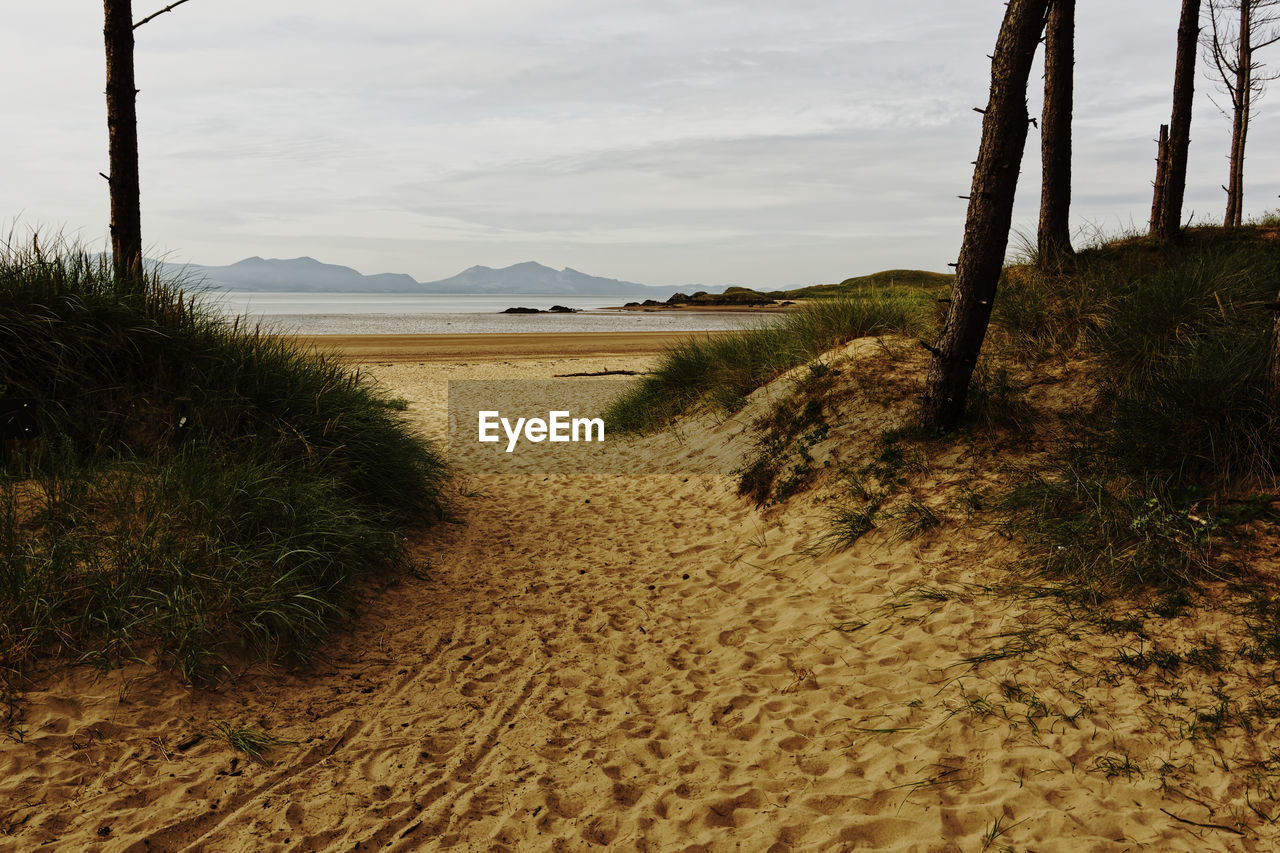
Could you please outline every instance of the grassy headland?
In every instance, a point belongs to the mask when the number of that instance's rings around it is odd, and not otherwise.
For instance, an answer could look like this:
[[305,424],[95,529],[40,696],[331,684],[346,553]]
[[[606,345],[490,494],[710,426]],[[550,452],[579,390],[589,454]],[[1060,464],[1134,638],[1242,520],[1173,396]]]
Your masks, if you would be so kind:
[[403,530],[439,518],[444,467],[439,454],[409,429],[396,410],[361,375],[298,347],[218,318],[166,282],[121,283],[101,260],[61,247],[55,252],[9,249],[0,258],[0,399],[31,401],[36,439],[9,443],[0,482],[0,679],[9,684],[35,661],[52,657],[107,665],[126,658],[158,656],[189,677],[213,675],[233,659],[305,655],[341,610],[354,578],[404,562]]
[[850,278],[839,283],[815,285],[797,288],[763,291],[733,285],[721,293],[695,292],[691,294],[675,293],[663,303],[653,300],[626,303],[626,307],[695,307],[766,306],[788,301],[842,297],[858,298],[869,290],[917,289],[929,290],[949,286],[953,275],[917,270],[896,269]]

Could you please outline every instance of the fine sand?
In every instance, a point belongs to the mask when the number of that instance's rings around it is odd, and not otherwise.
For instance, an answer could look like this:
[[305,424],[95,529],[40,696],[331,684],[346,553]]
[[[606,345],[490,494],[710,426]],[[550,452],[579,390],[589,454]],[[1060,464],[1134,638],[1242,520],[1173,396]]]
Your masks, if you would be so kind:
[[[897,850],[1176,851],[1274,849],[1277,832],[1258,814],[1275,815],[1272,723],[1198,736],[1185,726],[1216,694],[1253,690],[1266,674],[1237,667],[1169,682],[1153,671],[1118,668],[1116,649],[1142,647],[1142,637],[1092,634],[1049,600],[1007,593],[1010,544],[996,531],[969,523],[943,500],[978,478],[973,447],[928,462],[919,493],[945,519],[939,528],[909,541],[878,529],[842,552],[822,548],[835,482],[763,511],[737,495],[730,469],[753,450],[748,422],[782,386],[761,393],[735,420],[698,422],[627,452],[666,454],[672,470],[663,474],[459,474],[454,522],[432,528],[414,542],[419,570],[361,593],[356,614],[305,669],[250,673],[217,693],[195,690],[141,665],[100,675],[86,668],[52,674],[29,696],[21,735],[0,745],[0,850],[540,850],[761,851]],[[431,436],[443,439],[444,385],[450,379],[548,379],[562,373],[647,368],[653,357],[631,353],[575,358],[412,355],[407,348],[369,368]],[[866,454],[909,398],[908,393],[851,399],[839,434],[812,449],[817,461],[838,448]],[[864,340],[835,357],[844,372],[910,382],[919,361]],[[206,731],[213,721],[255,727],[287,741],[257,763]],[[1231,634],[1226,618],[1193,614],[1168,629],[1190,643]]]

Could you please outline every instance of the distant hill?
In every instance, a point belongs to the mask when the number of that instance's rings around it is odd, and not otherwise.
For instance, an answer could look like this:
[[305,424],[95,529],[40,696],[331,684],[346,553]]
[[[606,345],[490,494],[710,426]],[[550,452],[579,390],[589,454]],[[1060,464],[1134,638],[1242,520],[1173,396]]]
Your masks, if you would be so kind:
[[589,275],[567,267],[559,271],[535,262],[525,262],[498,269],[482,266],[474,266],[450,278],[424,283],[423,287],[430,292],[447,293],[513,293],[555,295],[649,295],[674,293],[678,288],[652,287],[632,282]]
[[[222,290],[277,292],[352,293],[495,294],[609,296],[643,297],[661,299],[688,287],[657,287],[591,275],[568,268],[559,271],[535,262],[526,262],[499,269],[482,266],[474,266],[450,278],[424,283],[404,274],[365,275],[349,267],[323,263],[313,258],[275,259],[253,257],[225,266],[153,262],[166,276],[178,279],[189,286]],[[721,292],[725,287],[705,288],[714,292]]]
[[824,284],[798,288],[762,291],[732,286],[653,286],[587,274],[567,267],[559,270],[531,261],[500,268],[473,266],[449,278],[423,283],[406,274],[388,273],[365,275],[350,267],[328,264],[309,257],[290,259],[266,259],[254,256],[223,267],[150,261],[166,275],[189,286],[209,289],[263,292],[435,294],[510,294],[515,295],[624,297],[628,300],[664,301],[675,295],[692,294],[676,301],[685,304],[748,304],[758,301],[821,297],[866,287],[935,287],[949,284],[952,275],[918,270],[889,270],[844,280],[838,284]]
[[954,278],[954,274],[917,270],[894,269],[846,279],[837,285],[822,285],[785,292],[789,294],[812,296],[822,295],[826,291],[837,295],[843,291],[867,287],[915,287],[932,288],[949,286]]
[[670,305],[699,306],[733,305],[742,306],[766,305],[785,300],[828,298],[873,289],[903,288],[908,289],[936,289],[948,287],[954,278],[953,274],[898,269],[879,272],[847,279],[837,284],[822,284],[789,289],[763,291],[731,286],[718,293],[700,291],[690,294],[676,293],[665,302]]
[[404,293],[423,292],[423,286],[408,274],[392,274],[364,275],[349,267],[323,263],[310,257],[290,259],[264,259],[256,256],[225,266],[159,263],[163,272],[189,285],[212,289],[256,291]]

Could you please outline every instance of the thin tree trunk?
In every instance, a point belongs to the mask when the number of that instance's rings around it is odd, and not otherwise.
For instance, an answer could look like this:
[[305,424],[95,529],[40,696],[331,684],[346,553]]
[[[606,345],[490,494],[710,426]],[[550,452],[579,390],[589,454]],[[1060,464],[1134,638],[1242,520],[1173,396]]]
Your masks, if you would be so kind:
[[105,22],[104,33],[106,53],[106,94],[109,137],[109,172],[112,252],[115,273],[118,279],[135,278],[141,275],[142,251],[135,80],[133,58],[134,45],[131,0],[104,0]]
[[1200,28],[1199,24],[1201,0],[1184,0],[1178,32],[1178,43],[1171,117],[1163,192],[1160,208],[1153,216],[1152,230],[1155,237],[1167,241],[1177,240],[1181,233],[1181,221],[1185,192],[1196,68]]
[[[1240,143],[1239,150],[1235,152],[1235,172],[1231,177],[1235,182],[1235,222],[1230,224],[1239,225],[1244,224],[1244,147],[1249,135],[1249,111],[1253,107],[1252,97],[1244,105],[1244,114],[1240,121]],[[1252,78],[1248,85],[1253,85]]]
[[1168,125],[1162,124],[1160,130],[1156,160],[1156,176],[1154,184],[1152,209],[1149,224],[1150,233],[1154,236],[1158,233],[1161,221],[1162,213],[1166,206],[1169,187],[1169,170],[1170,166]]
[[1009,0],[993,57],[990,97],[984,114],[982,138],[975,168],[966,221],[965,233],[952,289],[950,308],[936,347],[929,347],[934,354],[926,381],[921,413],[922,424],[929,429],[951,430],[962,416],[970,379],[985,336],[1008,241],[1015,193],[1028,127],[1026,95],[1028,77],[1044,23],[1048,0]]
[[1231,227],[1238,224],[1239,199],[1241,190],[1239,177],[1240,173],[1238,166],[1242,153],[1243,131],[1243,103],[1234,107],[1232,125],[1232,137],[1229,158],[1229,168],[1228,183],[1226,187],[1227,196],[1224,226]]
[[1046,30],[1044,97],[1041,123],[1042,187],[1038,237],[1038,256],[1041,267],[1047,269],[1058,265],[1063,258],[1072,254],[1069,223],[1071,192],[1075,0],[1052,0]]
[[[1246,142],[1249,122],[1250,99],[1246,98],[1236,111],[1234,117],[1226,220],[1225,225],[1232,227],[1242,225],[1243,197],[1243,177]],[[1246,70],[1244,85],[1252,85]]]
[[1228,227],[1239,226],[1242,222],[1243,166],[1249,108],[1252,95],[1251,67],[1252,63],[1251,34],[1251,2],[1241,2],[1240,7],[1240,33],[1238,63],[1233,101],[1233,123],[1226,211],[1224,225]]

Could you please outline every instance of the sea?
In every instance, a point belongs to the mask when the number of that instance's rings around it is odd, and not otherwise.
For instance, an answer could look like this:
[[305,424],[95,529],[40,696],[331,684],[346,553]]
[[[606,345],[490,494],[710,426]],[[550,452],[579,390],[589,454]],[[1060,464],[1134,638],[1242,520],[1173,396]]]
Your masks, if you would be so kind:
[[[401,334],[660,331],[722,331],[754,327],[772,321],[777,315],[689,311],[620,311],[603,309],[637,299],[634,295],[572,296],[513,294],[462,295],[262,292],[225,291],[204,293],[202,297],[206,304],[226,316],[276,334]],[[504,310],[515,306],[546,310],[555,304],[579,310],[572,314],[503,314]]]

